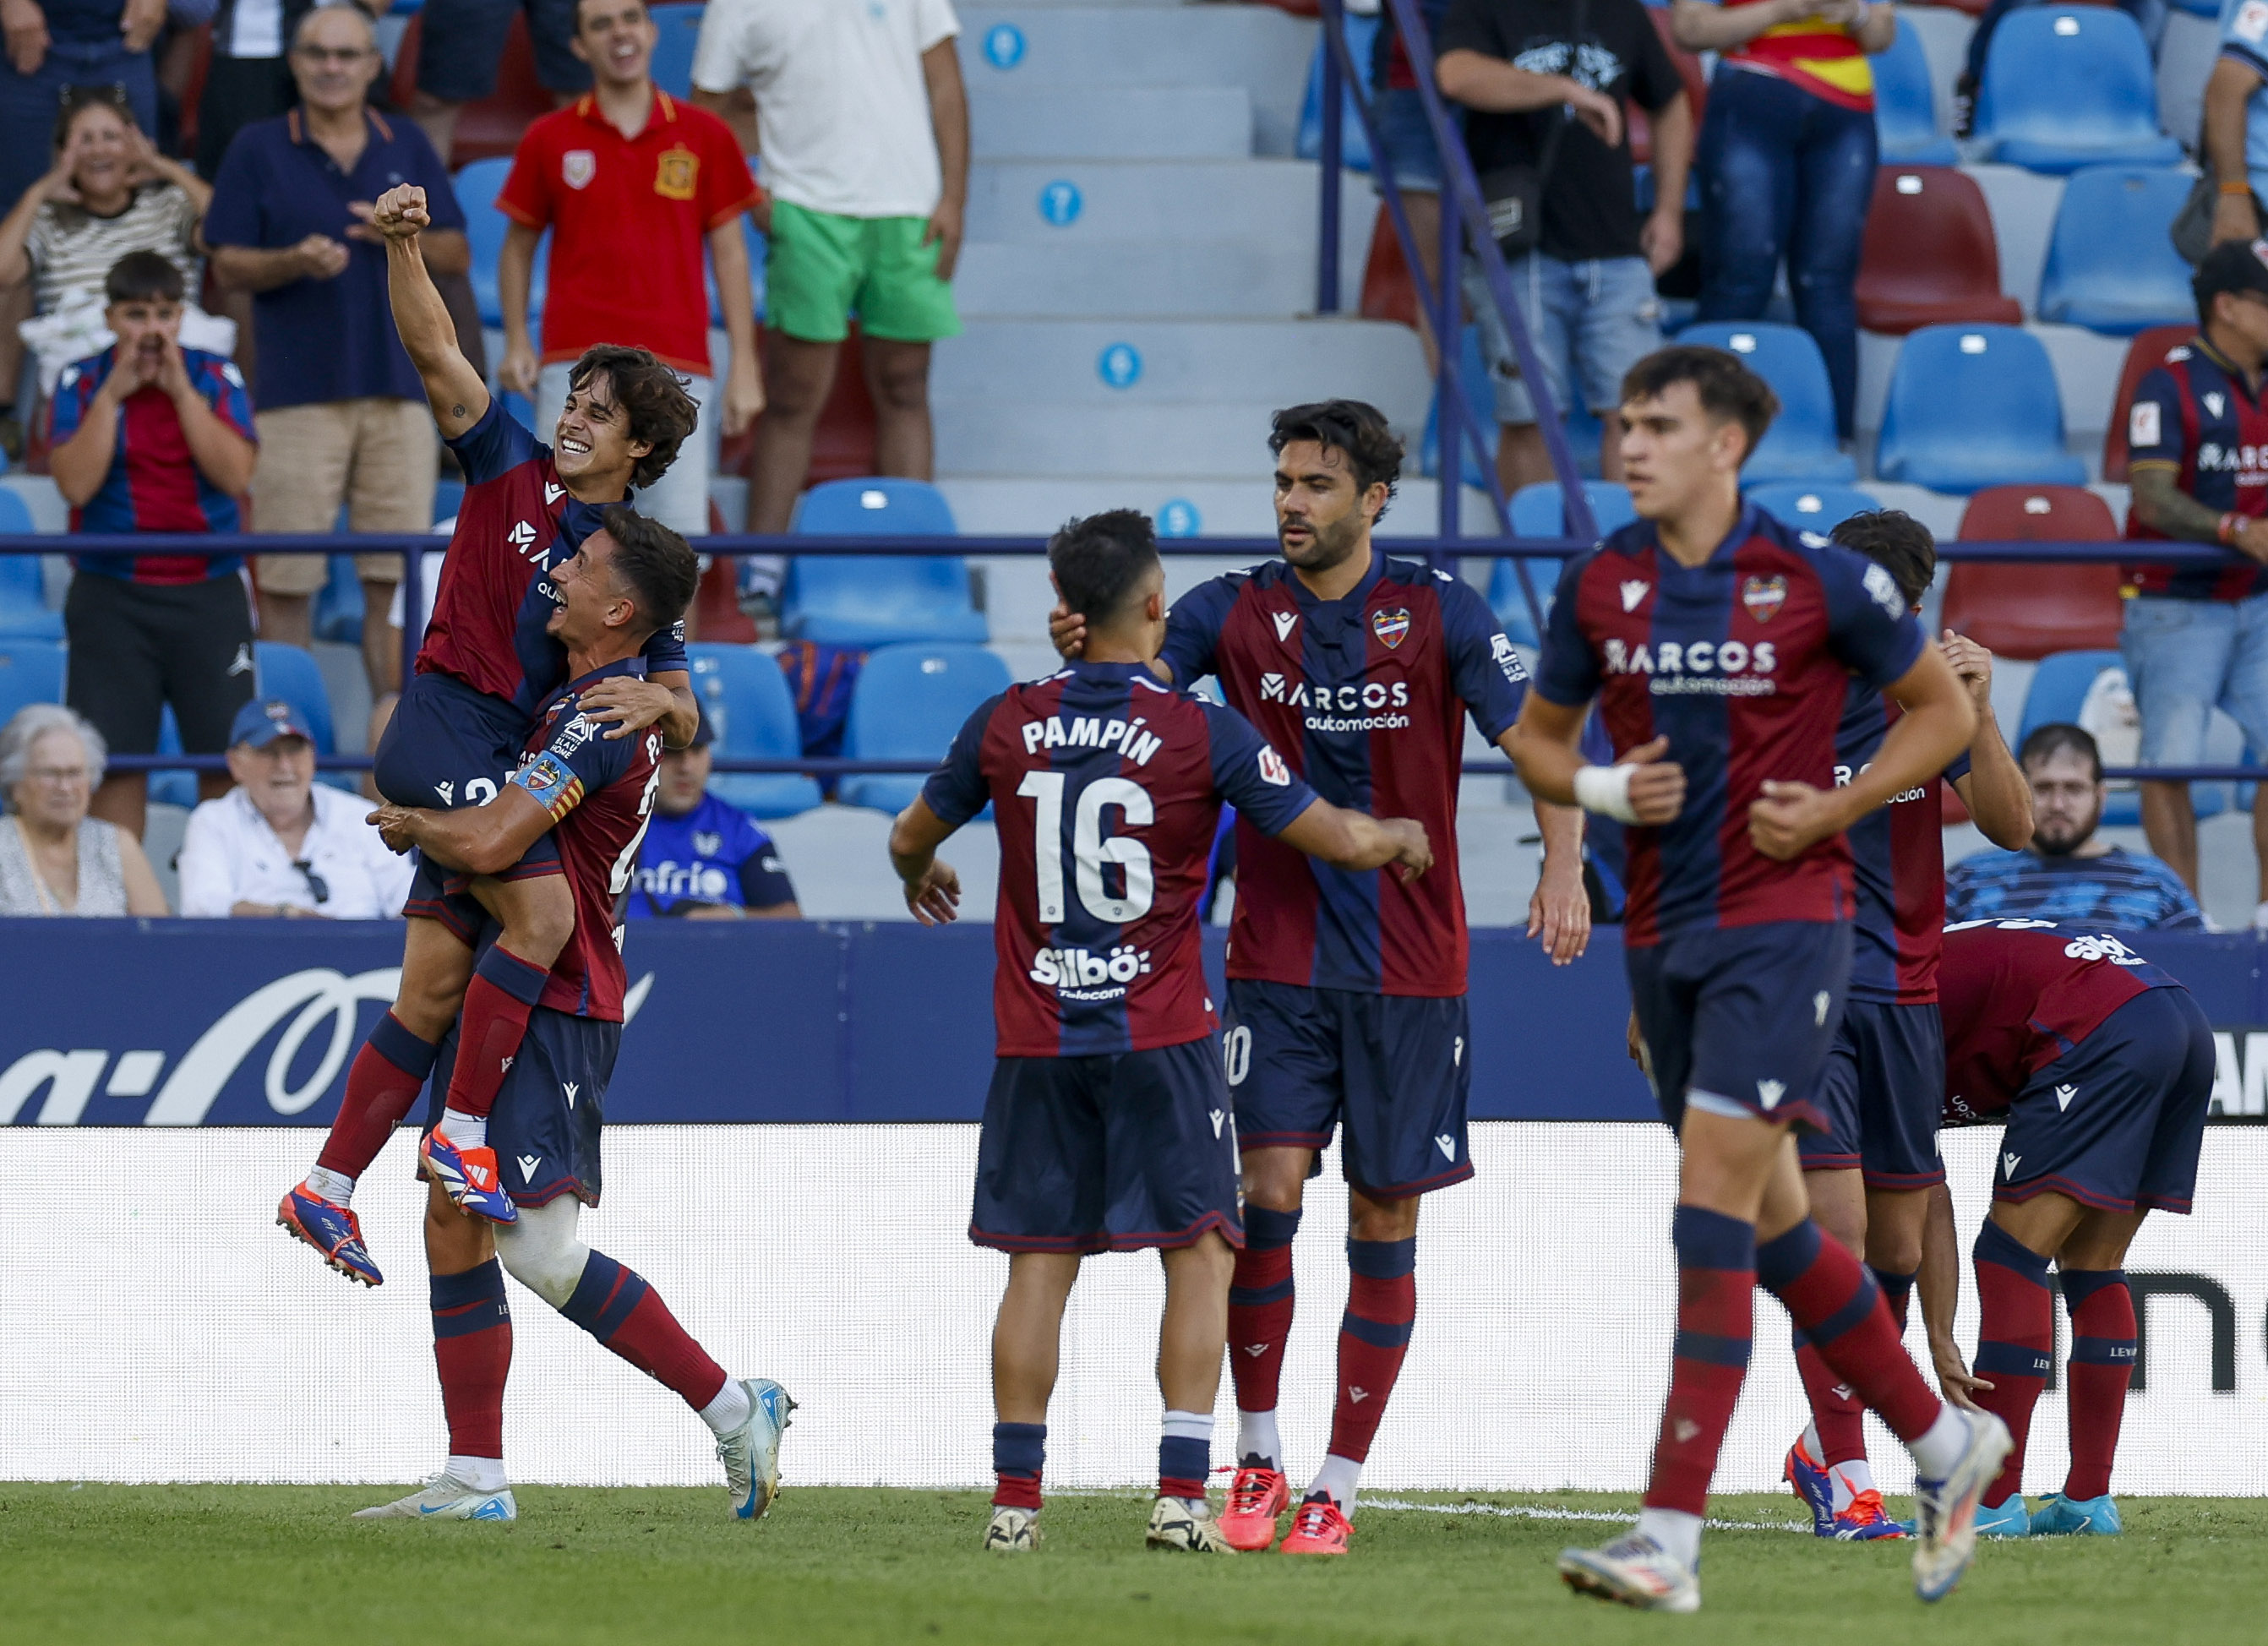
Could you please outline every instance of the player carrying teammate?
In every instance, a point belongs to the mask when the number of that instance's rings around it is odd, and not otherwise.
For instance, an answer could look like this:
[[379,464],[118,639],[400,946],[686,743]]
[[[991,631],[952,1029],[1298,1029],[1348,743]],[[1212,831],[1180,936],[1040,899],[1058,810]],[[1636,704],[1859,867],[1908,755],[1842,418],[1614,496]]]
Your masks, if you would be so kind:
[[[676,376],[644,350],[597,348],[578,361],[550,449],[509,417],[456,347],[453,326],[424,266],[418,235],[428,221],[423,190],[404,184],[380,196],[372,223],[387,239],[390,292],[397,329],[425,385],[433,413],[469,480],[423,646],[377,752],[375,776],[381,795],[400,805],[476,805],[495,797],[515,767],[534,710],[565,678],[563,653],[547,628],[555,602],[541,573],[570,558],[606,509],[659,476],[693,429],[696,410]],[[528,862],[507,863],[477,881],[473,904],[439,897],[437,875],[423,864],[411,893],[397,1000],[351,1064],[341,1110],[309,1178],[284,1198],[277,1221],[354,1280],[381,1283],[349,1202],[356,1182],[415,1102],[451,1024],[464,1015],[445,1125],[423,1145],[423,1158],[461,1203],[507,1222],[513,1214],[486,1140],[486,1120],[552,966],[574,934],[573,903],[555,873],[556,847],[539,837]],[[615,673],[585,696],[582,713],[619,741],[658,723],[673,747],[688,743],[698,722],[680,629],[661,627],[647,643],[645,679]],[[477,959],[465,910],[495,918],[503,936]]]
[[1150,666],[1167,632],[1163,571],[1147,518],[1124,510],[1071,522],[1049,543],[1057,592],[1090,621],[1082,658],[1049,679],[1016,687],[981,706],[960,732],[946,762],[895,823],[889,847],[910,908],[925,924],[955,918],[960,884],[936,849],[991,802],[1001,843],[995,994],[999,1055],[983,1118],[970,1238],[1012,1255],[993,1341],[998,1489],[985,1547],[1016,1553],[1037,1545],[1047,1406],[1056,1376],[1061,1315],[1085,1253],[1158,1248],[1167,1279],[1157,1372],[1166,1405],[1158,1490],[1146,1539],[1152,1547],[1227,1554],[1204,1495],[1233,1251],[1245,1238],[1237,1205],[1236,1135],[1201,958],[1197,902],[1222,802],[1232,803],[1249,835],[1362,874],[1407,885],[1432,863],[1425,827],[1408,819],[1377,819],[1322,802],[1238,713],[1157,683]]
[[[1377,552],[1371,533],[1394,494],[1403,452],[1380,412],[1361,401],[1331,400],[1278,412],[1270,436],[1281,560],[1205,583],[1174,602],[1162,656],[1166,679],[1182,687],[1217,674],[1228,702],[1284,752],[1292,769],[1334,805],[1420,819],[1438,855],[1434,871],[1418,882],[1314,862],[1240,818],[1225,1049],[1242,1157],[1248,1243],[1237,1258],[1229,1319],[1241,1461],[1222,1518],[1222,1533],[1239,1549],[1268,1548],[1290,1499],[1276,1414],[1281,1370],[1294,1311],[1292,1252],[1307,1178],[1341,1124],[1350,1202],[1350,1299],[1340,1326],[1330,1442],[1281,1552],[1331,1556],[1347,1552],[1357,1481],[1413,1334],[1418,1197],[1469,1178],[1467,931],[1454,834],[1464,720],[1507,747],[1528,674],[1478,593],[1460,581]],[[1546,855],[1528,924],[1558,964],[1580,955],[1590,929],[1576,813],[1538,805]],[[1079,617],[1058,613],[1057,643],[1076,650]]]
[[519,1053],[499,1087],[490,1121],[518,1216],[501,1224],[460,1209],[438,1178],[431,1180],[425,1228],[437,1360],[451,1439],[444,1473],[424,1490],[355,1517],[512,1520],[517,1512],[501,1461],[502,1397],[512,1341],[503,1273],[507,1271],[621,1357],[676,1392],[714,1432],[735,1511],[744,1520],[762,1515],[777,1489],[778,1442],[793,1404],[771,1379],[730,1380],[639,1275],[577,1239],[579,1206],[600,1201],[602,1105],[620,1042],[625,985],[618,912],[653,805],[663,737],[654,729],[622,740],[605,738],[582,706],[604,680],[640,676],[649,640],[679,621],[698,583],[696,557],[669,529],[616,506],[549,578],[558,595],[548,631],[566,647],[566,682],[539,709],[522,765],[493,800],[450,812],[386,805],[372,816],[391,847],[420,851],[461,919],[479,918],[469,895],[480,877],[536,861],[529,849],[549,836],[556,845],[538,872],[560,884],[574,905],[573,935],[544,981]]
[[[1926,1600],[1948,1592],[1972,1555],[1974,1503],[2010,1444],[1996,1418],[1966,1415],[1933,1395],[1906,1354],[1877,1284],[1855,1257],[1811,1221],[1790,1128],[1818,1129],[1820,1077],[1844,1007],[1851,965],[1852,871],[1843,829],[1944,769],[1970,738],[1975,718],[1958,679],[1921,635],[1891,574],[1848,551],[1783,526],[1741,499],[1738,471],[1778,408],[1771,389],[1729,353],[1674,346],[1639,361],[1622,385],[1625,473],[1639,518],[1571,563],[1560,581],[1538,676],[1515,739],[1522,777],[1539,797],[1580,804],[1630,825],[1624,945],[1631,992],[1658,1099],[1681,1142],[1680,1199],[1671,1225],[1680,1272],[1673,1370],[1644,1509],[1634,1532],[1599,1550],[1565,1550],[1559,1571],[1575,1589],[1647,1609],[1697,1610],[1697,1555],[1708,1484],[1749,1359],[1753,1290],[1759,1282],[1778,1297],[1827,1363],[1912,1451],[1919,1474],[1916,1589]],[[1835,784],[1835,734],[1852,672],[1903,709],[1867,769]],[[1591,700],[1600,696],[1618,764],[1586,765],[1578,743]]]
[[[2122,1263],[2148,1211],[2190,1212],[2216,1066],[2210,1023],[2185,988],[2111,935],[2085,927],[2012,920],[1954,927],[1946,934],[1941,982],[1947,1057],[1947,1124],[2007,1119],[1991,1210],[1972,1251],[1983,1315],[1973,1377],[1952,1339],[1960,1276],[1949,1194],[1938,1189],[1921,1277],[1923,1309],[1941,1381],[1950,1392],[2003,1418],[2015,1443],[2000,1473],[1984,1493],[1977,1527],[1990,1536],[2117,1535],[2122,1523],[2109,1486],[2125,1400],[2137,1358],[2137,1318]],[[2073,1332],[2067,1371],[2070,1466],[2063,1488],[2028,1514],[2020,1488],[2030,1414],[2051,1369],[2055,1307],[2046,1275],[2053,1260]]]

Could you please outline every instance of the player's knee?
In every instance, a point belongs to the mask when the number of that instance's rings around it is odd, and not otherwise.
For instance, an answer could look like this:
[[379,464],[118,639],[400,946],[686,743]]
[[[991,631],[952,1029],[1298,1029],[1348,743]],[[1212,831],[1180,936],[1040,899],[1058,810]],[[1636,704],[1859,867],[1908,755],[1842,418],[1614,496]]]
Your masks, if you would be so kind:
[[574,1236],[574,1201],[563,1200],[541,1208],[523,1208],[516,1222],[497,1228],[497,1252],[506,1271],[556,1309],[563,1310],[579,1282],[591,1252]]
[[1300,1210],[1307,1172],[1306,1150],[1257,1149],[1246,1151],[1241,1159],[1242,1191],[1248,1202],[1278,1211],[1294,1212]]
[[574,933],[573,900],[564,877],[548,876],[522,885],[535,889],[513,908],[502,939],[504,947],[532,965],[548,969],[563,951]]
[[1419,1200],[1415,1196],[1397,1201],[1376,1201],[1357,1195],[1351,1209],[1350,1234],[1353,1239],[1365,1242],[1396,1242],[1416,1238]]

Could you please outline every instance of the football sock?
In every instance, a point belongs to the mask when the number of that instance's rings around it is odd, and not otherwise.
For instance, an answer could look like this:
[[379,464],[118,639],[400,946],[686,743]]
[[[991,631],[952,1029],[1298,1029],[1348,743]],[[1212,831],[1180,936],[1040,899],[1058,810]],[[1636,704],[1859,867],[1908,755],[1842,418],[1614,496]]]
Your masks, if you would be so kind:
[[2000,1474],[1980,1499],[1986,1507],[1999,1507],[2020,1490],[2030,1418],[2051,1370],[2054,1333],[2053,1297],[2048,1287],[2049,1258],[2033,1253],[1988,1217],[1981,1230],[1972,1252],[1981,1306],[1980,1336],[1972,1368],[1977,1377],[1995,1385],[1992,1390],[1973,1392],[1975,1404],[2005,1422],[2014,1443]]
[[1255,1464],[1282,1472],[1281,1446],[1276,1413],[1272,1410],[1259,1412],[1239,1411],[1238,1454],[1240,1466],[1249,1466]]
[[[462,1117],[485,1120],[523,1041],[531,1015],[548,980],[549,971],[511,953],[500,943],[491,946],[477,964],[464,996],[458,1052],[447,1094],[447,1107]],[[451,1141],[463,1147],[479,1147],[445,1128]]]
[[698,1415],[712,1433],[721,1436],[732,1433],[747,1422],[754,1409],[750,1396],[742,1385],[728,1378],[715,1398],[707,1405],[700,1408]]
[[453,1108],[446,1107],[438,1129],[451,1143],[464,1150],[479,1149],[486,1146],[487,1117],[468,1115]]
[[1651,1537],[1667,1551],[1679,1559],[1689,1569],[1697,1566],[1703,1521],[1698,1514],[1648,1506],[1641,1510],[1635,1530],[1640,1534]]
[[390,1011],[379,1020],[350,1066],[341,1108],[318,1158],[318,1165],[352,1181],[366,1171],[394,1129],[408,1114],[431,1070],[438,1049],[437,1044],[418,1039]]
[[1307,1501],[1320,1494],[1327,1495],[1344,1512],[1351,1513],[1362,1466],[1359,1461],[1332,1454],[1327,1454],[1306,1495]]
[[1781,1300],[1800,1331],[1838,1382],[1848,1386],[1860,1401],[1881,1415],[1895,1435],[1910,1445],[1930,1432],[1946,1407],[1909,1357],[1880,1289],[1870,1272],[1841,1244],[1827,1236],[1808,1217],[1781,1235],[1756,1247],[1756,1279]]
[[452,1453],[446,1461],[444,1477],[478,1492],[495,1492],[503,1490],[508,1483],[501,1459]]
[[1868,1268],[1881,1292],[1893,1320],[1903,1337],[1908,1321],[1911,1298],[1917,1278],[1917,1274],[1891,1271],[1869,1264]]
[[1862,1406],[1852,1387],[1838,1378],[1800,1327],[1793,1334],[1796,1364],[1811,1407],[1815,1444],[1813,1458],[1831,1471],[1835,1466],[1866,1458]]
[[[1697,1547],[1698,1517],[1705,1509],[1708,1486],[1747,1369],[1751,1348],[1756,1254],[1753,1224],[1706,1209],[1680,1204],[1673,1215],[1673,1238],[1679,1267],[1679,1297],[1671,1381],[1644,1503],[1646,1510],[1668,1510],[1693,1520],[1692,1534],[1683,1552],[1689,1564]],[[1681,1548],[1659,1530],[1648,1531],[1668,1547]]]
[[2063,1492],[2067,1498],[2082,1501],[2108,1494],[2124,1403],[2137,1355],[2137,1319],[2124,1271],[2066,1271],[2061,1275],[2063,1295],[2072,1319],[2073,1342],[2068,1365],[2068,1412],[2071,1463]]
[[349,1205],[356,1185],[356,1178],[319,1165],[310,1170],[304,1185],[309,1191],[323,1200],[342,1207]]
[[1244,1214],[1247,1244],[1235,1256],[1227,1315],[1227,1338],[1232,1376],[1240,1417],[1239,1456],[1256,1455],[1278,1471],[1284,1466],[1275,1422],[1282,1364],[1295,1305],[1292,1246],[1302,1213],[1248,1204]]
[[615,1354],[674,1392],[697,1413],[710,1407],[728,1380],[722,1369],[677,1322],[658,1292],[631,1269],[593,1250],[576,1288],[561,1312]]
[[1159,1495],[1200,1501],[1206,1496],[1206,1479],[1210,1470],[1210,1446],[1213,1421],[1212,1415],[1168,1409],[1164,1415],[1159,1451]]
[[1833,1495],[1832,1509],[1838,1514],[1847,1511],[1855,1497],[1864,1492],[1876,1489],[1868,1460],[1864,1456],[1831,1466],[1829,1472]]
[[992,1502],[995,1506],[1018,1508],[1036,1511],[1042,1508],[1042,1480],[1047,1429],[1045,1424],[996,1422],[993,1429],[993,1456],[997,1484]]
[[1351,1274],[1349,1300],[1342,1319],[1337,1348],[1337,1383],[1328,1455],[1359,1465],[1366,1457],[1403,1361],[1413,1328],[1416,1301],[1414,1238],[1398,1241],[1363,1241],[1349,1238],[1346,1247]]
[[[512,1334],[503,1270],[493,1258],[467,1272],[431,1276],[431,1303],[436,1358],[449,1435],[450,1475],[476,1488],[497,1490],[503,1484],[501,1430],[504,1392],[512,1354]],[[457,1466],[460,1459],[496,1459],[493,1487]]]

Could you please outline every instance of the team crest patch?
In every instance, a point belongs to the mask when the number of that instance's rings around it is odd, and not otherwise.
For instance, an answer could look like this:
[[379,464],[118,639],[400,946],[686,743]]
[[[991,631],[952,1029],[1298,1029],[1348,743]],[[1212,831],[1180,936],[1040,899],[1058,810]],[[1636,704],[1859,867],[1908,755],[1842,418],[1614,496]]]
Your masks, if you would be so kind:
[[720,853],[722,843],[721,834],[713,832],[698,832],[692,836],[692,842],[698,856],[704,858],[713,858]]
[[1749,614],[1759,623],[1770,621],[1783,606],[1786,598],[1787,587],[1785,576],[1774,575],[1768,577],[1751,576],[1745,581],[1742,599]]
[[1404,607],[1389,611],[1381,609],[1373,613],[1372,622],[1373,631],[1380,642],[1390,650],[1397,648],[1409,633],[1411,623],[1410,614]]
[[674,146],[661,154],[658,161],[654,189],[659,195],[674,200],[690,201],[695,196],[699,159],[691,151],[681,146]]
[[563,180],[568,187],[579,191],[586,187],[594,179],[596,167],[595,152],[586,150],[573,150],[566,152],[563,158]]

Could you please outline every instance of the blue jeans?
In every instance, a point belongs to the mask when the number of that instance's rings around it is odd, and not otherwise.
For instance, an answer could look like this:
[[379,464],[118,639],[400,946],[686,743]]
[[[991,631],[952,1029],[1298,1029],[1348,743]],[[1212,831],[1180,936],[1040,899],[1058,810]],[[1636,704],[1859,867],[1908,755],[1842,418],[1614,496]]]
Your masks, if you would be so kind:
[[2203,765],[2210,712],[2218,706],[2238,723],[2252,752],[2268,752],[2268,593],[2234,601],[2143,596],[2127,601],[2119,647],[2141,721],[2139,763],[2145,766]]
[[49,169],[55,156],[54,130],[63,93],[68,87],[123,85],[141,131],[155,139],[158,100],[151,52],[129,53],[114,38],[93,42],[57,40],[51,43],[40,69],[31,76],[19,75],[4,57],[0,57],[0,214],[11,209],[26,189]]
[[[1998,26],[2010,11],[2038,3],[2042,0],[1992,0],[1984,12],[1979,16],[1968,47],[1964,74],[1973,82],[1981,81],[1991,40]],[[2169,11],[2168,0],[2117,0],[2117,6],[2134,18],[2146,40],[2154,60],[2158,56]]]
[[1824,357],[1835,401],[1838,435],[1852,436],[1858,364],[1855,282],[1877,161],[1878,141],[1874,114],[1843,108],[1773,76],[1720,64],[1714,75],[1697,156],[1705,212],[1698,320],[1760,320],[1771,299],[1776,271],[1785,257],[1798,323],[1815,338]]
[[[1660,308],[1651,272],[1642,256],[1569,263],[1535,253],[1510,262],[1511,284],[1546,380],[1544,385],[1560,416],[1571,413],[1579,393],[1582,408],[1602,415],[1620,406],[1622,378],[1638,361],[1661,346]],[[1484,356],[1490,369],[1498,422],[1509,425],[1534,424],[1538,418],[1506,327],[1477,261],[1466,258],[1462,288],[1480,333]]]

